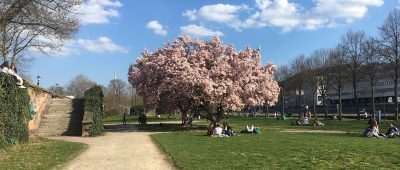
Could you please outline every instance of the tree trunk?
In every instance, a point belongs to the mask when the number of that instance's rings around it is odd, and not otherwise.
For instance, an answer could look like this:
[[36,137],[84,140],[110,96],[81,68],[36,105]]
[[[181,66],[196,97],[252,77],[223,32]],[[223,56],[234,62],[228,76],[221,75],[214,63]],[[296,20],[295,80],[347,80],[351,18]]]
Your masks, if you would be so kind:
[[317,93],[316,94],[316,90],[314,90],[313,101],[313,106],[314,118],[318,117],[317,116],[316,107],[316,99],[319,97],[316,97]]
[[[284,94],[285,96],[283,88],[281,88],[281,94],[282,100],[281,98],[282,104],[282,109],[281,107],[282,113],[283,115],[285,112],[285,101]],[[268,104],[267,106],[267,118],[268,116]]]
[[302,112],[301,99],[301,92],[302,88],[299,87],[298,95],[298,99],[299,113],[302,114],[304,114]]
[[375,117],[376,110],[375,101],[375,88],[374,83],[371,83],[371,94],[372,98],[371,96],[372,100],[372,117]]
[[326,104],[326,99],[325,95],[326,97],[325,93],[323,94],[322,95],[323,101],[323,105],[324,109],[325,119],[328,119],[328,112]]
[[394,86],[394,93],[395,97],[394,95],[395,109],[395,113],[394,120],[398,120],[398,99],[397,101],[398,93],[398,72],[397,74],[398,68],[398,64],[396,60],[396,67],[395,65],[396,69],[395,75]]
[[342,117],[342,100],[341,102],[342,98],[342,88],[340,87],[338,91],[339,101],[339,118]]
[[357,120],[360,120],[360,112],[358,100],[357,90],[357,86],[356,77],[355,73],[353,73],[353,87],[354,99],[356,107],[356,111],[355,109],[357,116]]

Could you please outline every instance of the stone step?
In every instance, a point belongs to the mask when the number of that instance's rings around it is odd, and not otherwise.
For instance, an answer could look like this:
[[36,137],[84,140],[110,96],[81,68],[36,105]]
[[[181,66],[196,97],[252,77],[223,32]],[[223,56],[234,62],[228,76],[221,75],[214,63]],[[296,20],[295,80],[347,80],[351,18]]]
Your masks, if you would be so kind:
[[53,111],[70,111],[70,112],[74,109],[71,107],[66,107],[68,106],[62,107],[61,106],[55,107],[51,107],[53,106],[49,107],[48,111],[52,112]]
[[78,115],[45,115],[47,116],[43,116],[42,119],[58,119],[62,120],[67,119],[81,119],[82,117]]
[[52,129],[48,128],[50,129],[44,129],[38,132],[41,133],[47,133],[58,132],[56,133],[60,132],[71,131],[69,132],[80,131],[82,130],[79,128],[72,128],[56,129]]
[[71,111],[74,109],[70,106],[55,106],[57,107],[50,106],[48,110],[51,111],[63,111],[68,110],[66,111]]

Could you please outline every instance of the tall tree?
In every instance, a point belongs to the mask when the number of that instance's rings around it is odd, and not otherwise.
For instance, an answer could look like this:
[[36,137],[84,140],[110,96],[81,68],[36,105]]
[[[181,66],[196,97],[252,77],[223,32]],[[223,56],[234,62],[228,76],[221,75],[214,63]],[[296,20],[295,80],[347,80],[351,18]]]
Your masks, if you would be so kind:
[[332,88],[332,83],[329,78],[330,73],[331,74],[328,60],[331,50],[329,49],[319,49],[314,51],[311,55],[312,61],[314,64],[315,69],[313,71],[314,75],[317,76],[317,92],[321,95],[322,99],[322,103],[324,110],[325,117],[327,120],[328,116],[328,109],[326,99],[328,90]]
[[384,56],[385,62],[391,66],[389,72],[391,76],[394,81],[394,93],[395,113],[395,120],[398,120],[398,83],[399,79],[400,59],[400,9],[395,8],[388,16],[384,22],[379,28],[380,37],[379,42],[379,47],[380,45],[379,51],[380,55]]
[[336,48],[329,53],[329,67],[328,69],[330,73],[328,76],[329,81],[332,82],[332,87],[336,90],[338,97],[339,104],[339,108],[338,113],[339,111],[339,117],[342,117],[342,94],[344,86],[346,82],[346,78],[347,74],[346,65],[344,57],[344,51],[343,46],[338,45]]
[[359,120],[360,118],[360,108],[358,98],[358,94],[357,90],[358,84],[362,78],[361,67],[363,63],[364,65],[365,59],[363,55],[363,48],[367,37],[366,37],[364,32],[362,31],[354,32],[350,30],[342,37],[342,41],[340,45],[343,50],[344,58],[345,63],[351,74],[352,75],[348,76],[349,79],[352,85],[353,89],[354,102],[356,106],[357,119]]
[[286,65],[281,65],[277,70],[274,75],[276,82],[277,80],[280,87],[281,87],[280,92],[280,98],[281,108],[282,114],[285,114],[285,107],[288,107],[284,104],[286,104],[287,92],[289,91],[291,83],[288,81],[291,75],[291,72],[288,66]]
[[363,71],[365,74],[370,86],[371,90],[372,110],[372,117],[375,117],[376,110],[375,97],[376,86],[379,79],[379,76],[382,70],[382,64],[381,66],[382,61],[382,57],[378,54],[378,46],[377,41],[372,38],[368,38],[368,39],[363,46],[363,57],[365,57],[365,66],[363,67]]
[[34,49],[46,54],[50,52],[60,50],[66,41],[72,38],[74,34],[79,29],[79,21],[76,12],[77,6],[82,3],[82,0],[5,0],[0,2],[0,9],[1,13],[0,18],[0,40],[1,60],[7,62],[12,65],[19,65],[18,63],[30,61],[25,59],[24,52],[28,49]]
[[304,87],[306,80],[307,76],[306,73],[307,69],[306,58],[304,55],[300,55],[293,59],[294,60],[290,61],[290,65],[291,69],[293,72],[293,82],[291,83],[295,83],[296,92],[297,98],[297,104],[299,107],[299,113],[302,113],[302,104],[304,104],[301,99],[302,95],[304,95]]
[[137,90],[138,94],[142,95],[146,104],[156,105],[161,100],[169,100],[169,105],[174,105],[180,109],[184,115],[189,109],[201,105],[206,109],[207,113],[206,118],[214,123],[219,122],[225,109],[236,110],[240,110],[246,105],[253,106],[260,103],[264,103],[272,105],[277,101],[279,90],[279,86],[272,76],[275,69],[274,65],[270,64],[263,66],[261,65],[259,49],[253,49],[249,47],[242,51],[237,52],[232,45],[224,45],[220,39],[215,37],[208,41],[194,40],[187,36],[182,36],[171,43],[167,43],[164,48],[158,49],[153,53],[145,51],[135,64],[130,67],[129,72],[129,81]]
[[110,81],[108,87],[108,94],[112,96],[112,107],[115,111],[115,109],[120,107],[121,102],[121,98],[128,93],[126,88],[127,86],[125,82],[120,79],[114,79]]
[[58,96],[64,96],[65,94],[65,90],[63,86],[59,86],[58,84],[54,86],[51,86],[47,89],[52,92]]
[[97,84],[95,83],[85,76],[81,74],[79,74],[69,82],[66,86],[66,94],[74,96],[76,98],[80,98],[84,97],[84,92],[88,89]]

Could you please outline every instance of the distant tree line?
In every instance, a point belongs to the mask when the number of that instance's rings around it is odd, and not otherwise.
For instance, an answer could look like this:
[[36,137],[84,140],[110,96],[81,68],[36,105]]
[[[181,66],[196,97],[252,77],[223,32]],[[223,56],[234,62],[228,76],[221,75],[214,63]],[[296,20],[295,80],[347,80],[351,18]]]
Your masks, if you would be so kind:
[[280,95],[280,101],[282,112],[285,112],[285,100],[290,92],[294,93],[297,97],[296,102],[301,107],[301,100],[302,92],[306,87],[312,90],[313,96],[313,105],[311,109],[316,113],[317,96],[318,92],[322,98],[322,104],[324,108],[325,117],[328,117],[327,102],[327,94],[328,90],[336,92],[339,99],[339,114],[341,117],[342,111],[342,97],[345,84],[351,84],[353,91],[354,104],[358,119],[360,119],[360,107],[357,91],[360,81],[369,82],[372,99],[372,108],[373,116],[375,116],[376,108],[375,100],[376,88],[379,78],[383,72],[390,75],[394,82],[394,97],[393,101],[396,109],[395,116],[395,120],[398,120],[398,85],[400,66],[400,9],[394,9],[387,17],[379,28],[378,26],[379,36],[375,37],[366,35],[364,31],[357,31],[349,30],[342,38],[340,42],[336,47],[328,49],[317,49],[309,56],[299,55],[289,62],[289,64],[280,66],[275,74],[275,78],[279,83],[281,88]]
[[[134,88],[130,85],[120,79],[111,79],[107,87],[101,85],[104,95],[104,110],[105,116],[108,116],[117,114],[121,114],[122,110],[122,107],[132,107],[131,110],[132,112],[139,113],[142,109],[142,101],[141,97],[137,96]],[[76,98],[83,98],[85,91],[97,84],[92,81],[84,75],[80,74],[75,77],[68,82],[65,86],[59,85],[57,84],[49,87],[48,90],[54,93],[59,96],[73,96]]]

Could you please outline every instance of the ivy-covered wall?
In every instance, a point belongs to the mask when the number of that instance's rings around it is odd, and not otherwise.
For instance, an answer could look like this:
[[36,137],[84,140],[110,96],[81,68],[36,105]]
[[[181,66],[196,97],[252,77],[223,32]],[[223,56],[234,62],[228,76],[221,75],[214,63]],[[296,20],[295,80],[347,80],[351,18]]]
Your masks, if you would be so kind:
[[[10,75],[0,72],[0,147],[4,147],[9,146],[15,144],[27,142],[29,139],[29,135],[27,123],[29,120],[29,103],[30,101],[27,88],[19,88],[16,86],[17,80],[14,76]],[[28,87],[28,85],[24,84],[25,87]]]
[[85,111],[84,120],[88,118],[92,120],[89,120],[92,122],[89,128],[89,132],[90,136],[96,136],[100,135],[104,132],[103,121],[103,98],[104,96],[102,90],[100,86],[96,85],[89,89],[85,92]]

